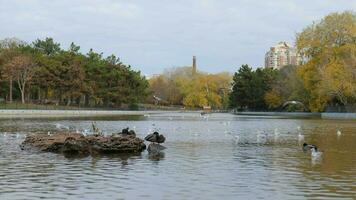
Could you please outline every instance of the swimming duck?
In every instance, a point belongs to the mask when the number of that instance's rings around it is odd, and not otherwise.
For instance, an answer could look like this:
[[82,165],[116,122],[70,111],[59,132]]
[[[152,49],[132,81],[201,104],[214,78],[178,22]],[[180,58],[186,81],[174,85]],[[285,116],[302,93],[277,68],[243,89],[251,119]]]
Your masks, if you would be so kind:
[[157,133],[159,132],[154,132],[154,133],[147,135],[144,139],[147,141],[154,143],[164,143],[165,141],[165,137],[161,134]]
[[319,151],[317,147],[313,147],[309,150],[311,150],[311,154],[312,158],[317,159],[321,157],[322,153],[322,152]]
[[309,144],[305,143],[303,143],[303,151],[305,152],[309,150],[314,149],[317,151],[318,149],[316,145]]

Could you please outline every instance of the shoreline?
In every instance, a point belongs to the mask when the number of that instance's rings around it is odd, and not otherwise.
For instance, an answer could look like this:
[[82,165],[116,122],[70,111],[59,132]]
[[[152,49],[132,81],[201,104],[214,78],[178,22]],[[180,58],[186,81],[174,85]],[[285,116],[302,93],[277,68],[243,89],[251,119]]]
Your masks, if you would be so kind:
[[237,112],[233,113],[236,115],[247,116],[262,116],[275,117],[294,118],[309,118],[314,119],[312,118],[319,119],[331,119],[350,120],[356,120],[356,113],[329,113],[327,112],[321,113],[301,112]]
[[[202,111],[186,110],[185,111],[179,110],[173,110],[169,111],[165,110],[140,110],[136,111],[122,110],[40,110],[18,109],[0,109],[0,119],[15,118],[60,118],[83,117],[108,117],[131,116],[141,116],[154,114],[173,113],[199,113]],[[261,117],[270,117],[293,118],[298,119],[302,118],[309,119],[329,119],[352,120],[356,120],[356,113],[321,113],[299,112],[235,112],[231,114],[240,116]]]
[[[4,110],[0,110],[0,119],[13,118],[60,118],[83,117],[104,117],[127,116],[136,116],[165,113],[166,111],[135,111],[113,110],[59,110],[30,110],[24,109],[20,110],[16,109],[8,109]],[[169,111],[177,113],[182,111]]]

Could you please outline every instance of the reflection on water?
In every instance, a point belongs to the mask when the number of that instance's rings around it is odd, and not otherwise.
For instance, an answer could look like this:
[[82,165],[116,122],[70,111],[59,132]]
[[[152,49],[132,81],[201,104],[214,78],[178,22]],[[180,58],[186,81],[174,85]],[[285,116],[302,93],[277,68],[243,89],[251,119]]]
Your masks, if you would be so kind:
[[[239,198],[243,199],[270,198],[280,199],[301,198],[356,198],[356,121],[286,119],[268,118],[240,117],[228,114],[214,114],[202,117],[197,113],[168,114],[141,117],[86,119],[60,119],[0,120],[0,199],[37,199],[41,198],[62,199],[144,199],[194,199],[234,199]],[[127,126],[134,128],[141,139],[152,130],[159,130],[168,138],[164,145],[168,148],[160,155],[151,155],[146,152],[132,155],[113,155],[78,158],[49,153],[38,153],[21,151],[19,146],[27,133],[45,132],[49,131],[54,132],[64,129],[79,130],[83,131],[89,128],[94,119],[98,127],[107,134],[118,131]],[[304,141],[318,146],[323,152],[322,159],[313,160],[310,153],[303,153],[301,146]],[[336,133],[339,129],[341,134]]]

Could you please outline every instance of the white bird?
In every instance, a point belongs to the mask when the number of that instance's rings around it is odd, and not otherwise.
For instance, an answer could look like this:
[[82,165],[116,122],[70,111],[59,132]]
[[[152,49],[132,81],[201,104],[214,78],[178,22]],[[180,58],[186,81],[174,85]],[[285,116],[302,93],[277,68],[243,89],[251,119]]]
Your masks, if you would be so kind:
[[240,139],[241,138],[237,135],[234,135],[234,140],[236,144],[238,144]]
[[262,144],[267,142],[267,137],[268,137],[267,133],[263,132],[261,132],[259,131],[257,135],[257,143],[262,143]]
[[280,134],[279,130],[278,129],[277,127],[274,131],[274,139],[275,141],[279,139],[278,138]]
[[304,135],[303,134],[299,132],[298,135],[298,140],[299,142],[304,141]]
[[65,129],[69,130],[70,128],[67,126],[57,123],[56,126],[57,129]]
[[17,139],[20,138],[20,134],[18,133],[16,133],[16,137]]
[[319,150],[315,147],[313,147],[309,150],[311,150],[311,154],[312,158],[317,159],[321,158],[322,154],[322,152],[318,151]]
[[51,136],[51,134],[49,130],[47,134],[49,136]]
[[337,130],[337,136],[341,136],[341,131],[339,130]]
[[81,132],[83,136],[87,136],[89,133],[90,132],[86,129],[83,129],[85,130]]

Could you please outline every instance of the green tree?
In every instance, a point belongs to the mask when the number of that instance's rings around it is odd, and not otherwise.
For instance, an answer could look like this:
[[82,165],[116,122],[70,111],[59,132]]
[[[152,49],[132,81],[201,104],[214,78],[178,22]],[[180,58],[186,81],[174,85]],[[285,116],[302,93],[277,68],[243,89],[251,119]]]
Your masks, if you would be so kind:
[[233,76],[232,91],[230,95],[230,106],[232,107],[236,107],[240,109],[243,109],[249,106],[249,104],[252,98],[252,89],[253,91],[252,84],[253,74],[252,69],[247,65],[242,65],[238,71],[239,72],[235,72],[234,76]]
[[52,56],[60,52],[61,51],[60,44],[55,42],[54,42],[53,38],[46,37],[48,38],[43,39],[45,40],[37,39],[37,40],[33,42],[33,48],[37,50],[48,56]]

